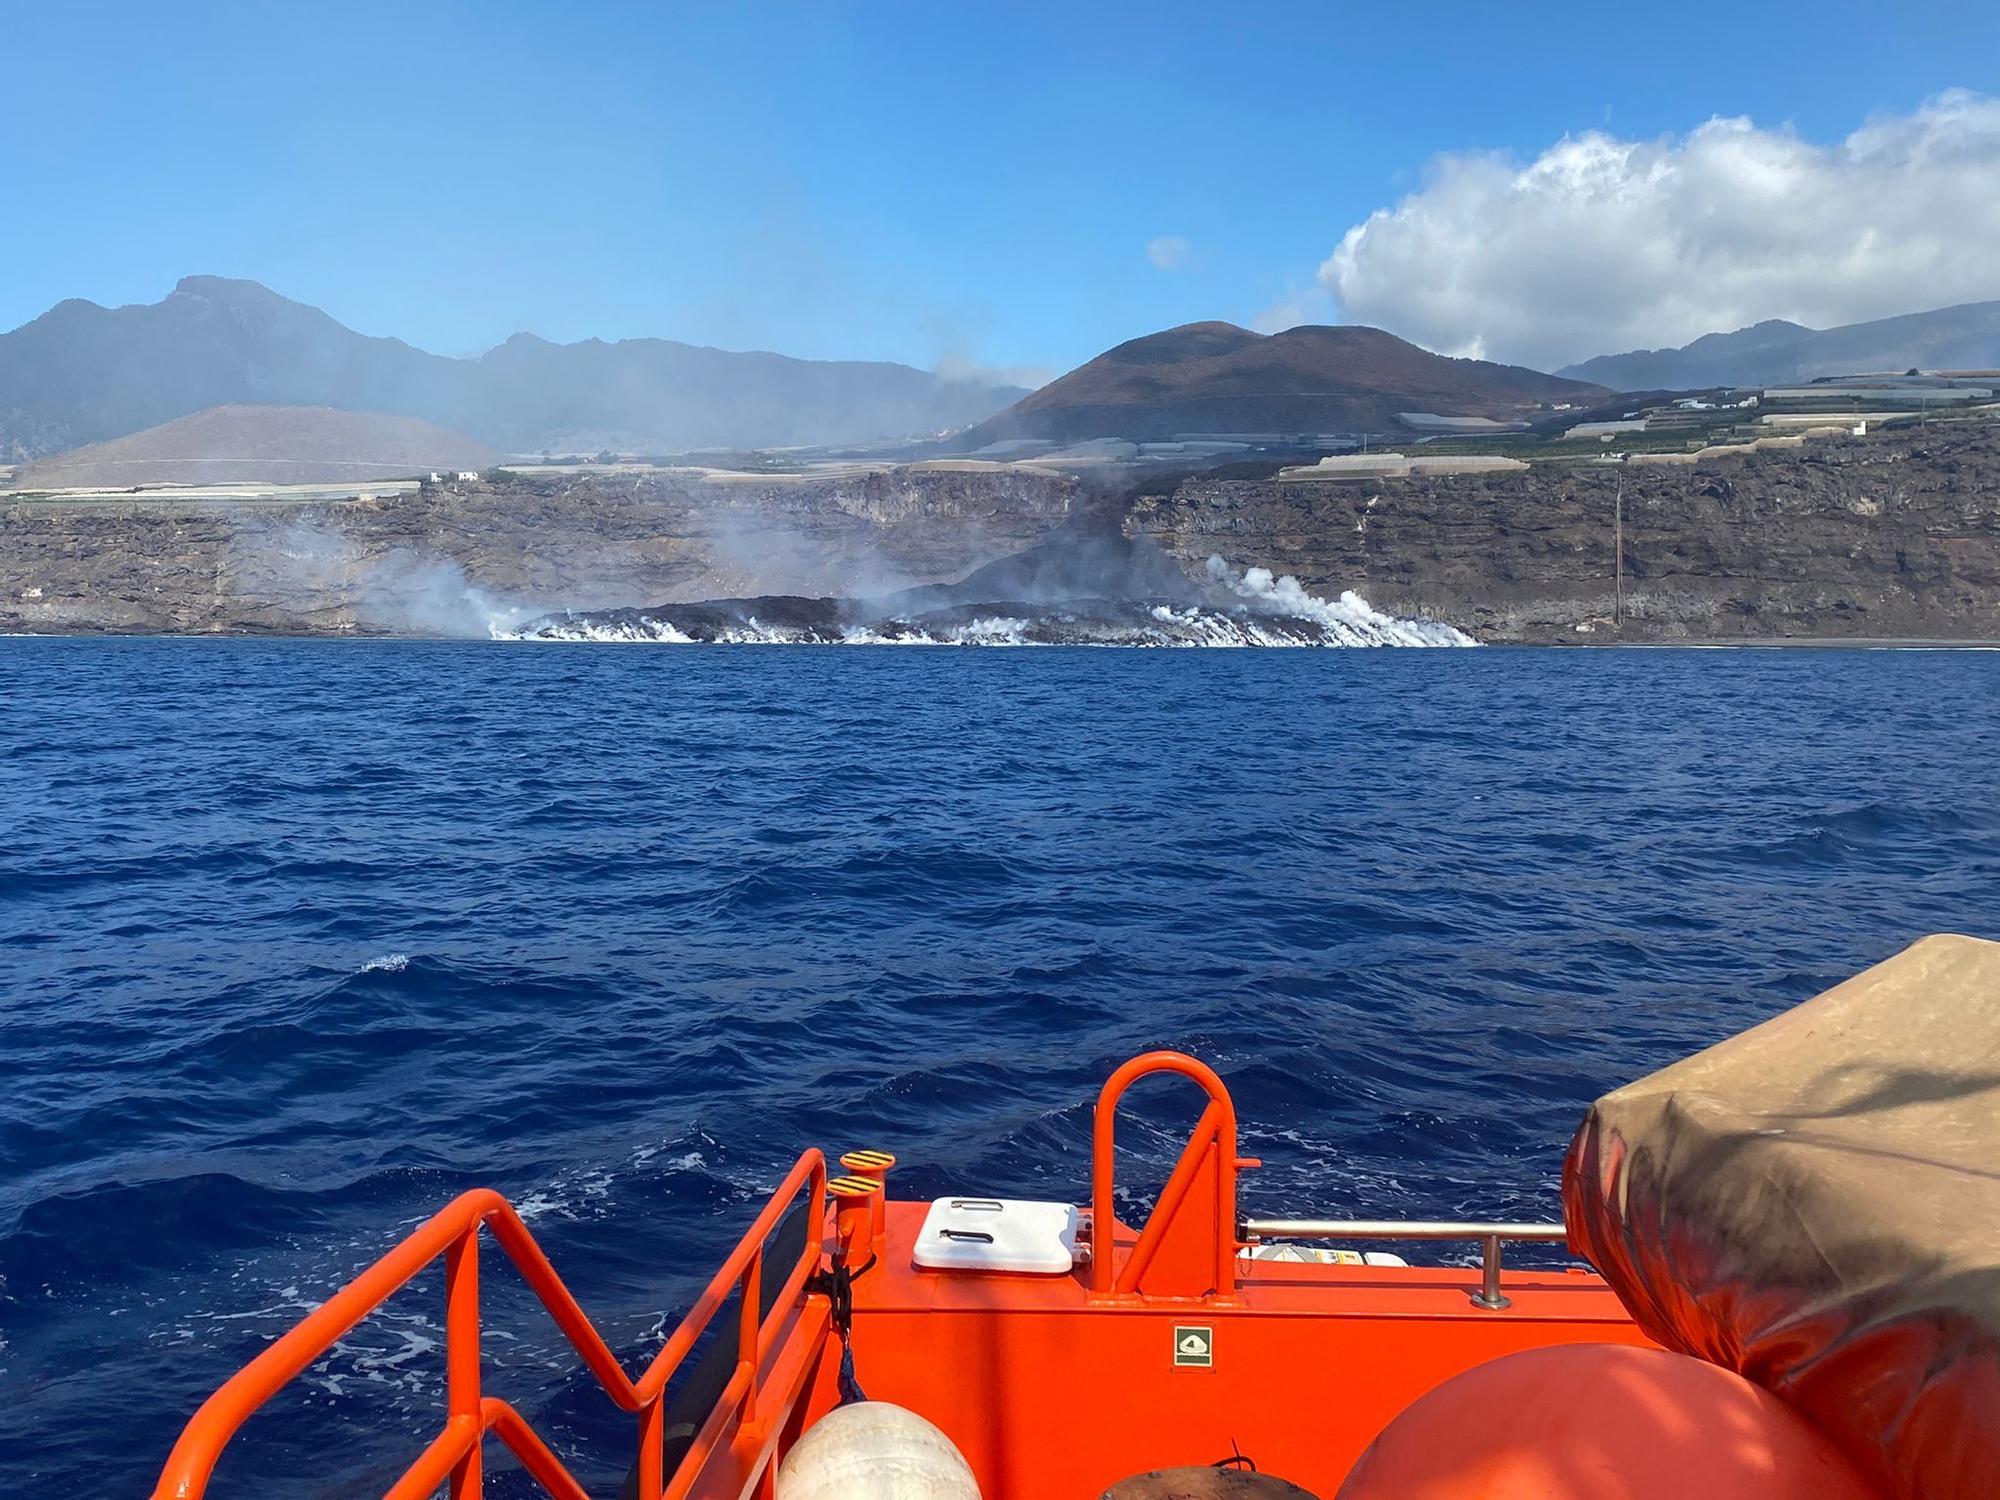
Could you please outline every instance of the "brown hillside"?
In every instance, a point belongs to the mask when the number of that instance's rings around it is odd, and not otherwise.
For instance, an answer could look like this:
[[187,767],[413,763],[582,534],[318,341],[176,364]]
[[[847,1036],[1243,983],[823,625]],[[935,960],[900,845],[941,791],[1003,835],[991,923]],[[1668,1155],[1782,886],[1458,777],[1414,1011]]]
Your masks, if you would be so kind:
[[413,477],[430,471],[479,469],[495,464],[498,455],[475,440],[413,418],[312,407],[268,406],[218,406],[121,438],[64,453],[19,470],[13,479],[16,489],[126,488],[144,485],[234,483],[299,484]]
[[1071,441],[1104,436],[1151,442],[1193,432],[1384,432],[1394,430],[1396,412],[1417,411],[1507,419],[1550,400],[1586,401],[1606,394],[1600,388],[1518,367],[1434,355],[1381,330],[1357,326],[1302,326],[1268,337],[1220,321],[1186,325],[1117,346],[972,429],[957,444],[967,449],[1014,437]]

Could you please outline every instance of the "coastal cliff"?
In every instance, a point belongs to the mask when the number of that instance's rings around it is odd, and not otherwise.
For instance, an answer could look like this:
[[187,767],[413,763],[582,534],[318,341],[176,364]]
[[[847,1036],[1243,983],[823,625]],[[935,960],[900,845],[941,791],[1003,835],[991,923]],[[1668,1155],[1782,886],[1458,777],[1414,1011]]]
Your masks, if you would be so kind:
[[428,484],[409,492],[310,504],[175,499],[152,495],[72,501],[0,498],[0,630],[159,633],[395,633],[484,635],[491,617],[764,592],[831,594],[945,581],[1033,543],[1069,518],[1080,489],[1072,479],[1036,471],[903,468],[817,477],[710,476],[665,472],[511,475]]
[[[0,495],[0,630],[484,634],[495,617],[756,595],[856,595],[953,580],[1067,527],[1116,527],[1157,544],[1194,575],[1215,555],[1232,567],[1292,575],[1322,599],[1354,590],[1381,611],[1443,620],[1485,641],[1575,643],[1790,637],[1985,639],[2000,637],[2000,423],[1962,422],[1677,463],[1544,465],[1498,474],[1304,482],[1196,476],[1116,495],[1037,468],[937,464],[789,476],[653,470],[488,475],[355,500],[268,504],[168,498],[169,492],[72,500]],[[1623,618],[1614,622],[1614,519],[1622,506]]]
[[[1627,641],[1801,636],[1968,639],[2000,638],[2000,423],[1959,423],[1674,464],[1543,465],[1504,474],[1353,481],[1262,482],[1196,479],[1134,501],[1126,523],[1192,567],[1211,555],[1292,574],[1314,593],[1352,589],[1395,614],[1436,616],[1486,641]],[[1614,534],[1622,505],[1623,623],[1614,624]]]

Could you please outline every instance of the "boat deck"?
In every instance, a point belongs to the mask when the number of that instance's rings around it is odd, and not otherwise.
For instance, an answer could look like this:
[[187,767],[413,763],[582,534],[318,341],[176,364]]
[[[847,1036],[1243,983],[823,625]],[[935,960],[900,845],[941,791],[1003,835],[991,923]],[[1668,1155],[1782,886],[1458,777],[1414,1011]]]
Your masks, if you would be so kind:
[[[1238,1452],[1319,1495],[1330,1497],[1373,1436],[1414,1398],[1466,1367],[1515,1350],[1572,1342],[1648,1343],[1599,1276],[1583,1269],[1507,1271],[1500,1280],[1510,1306],[1493,1310],[1474,1303],[1483,1283],[1478,1266],[1349,1266],[1240,1259],[1234,1295],[1180,1298],[1092,1292],[1085,1267],[1054,1276],[927,1270],[914,1265],[913,1250],[927,1204],[890,1202],[875,1265],[854,1283],[853,1351],[857,1377],[869,1397],[904,1404],[939,1425],[966,1454],[988,1500],[1094,1496],[1121,1478],[1153,1468],[1214,1462]],[[1114,1239],[1122,1259],[1139,1236],[1121,1224]]]

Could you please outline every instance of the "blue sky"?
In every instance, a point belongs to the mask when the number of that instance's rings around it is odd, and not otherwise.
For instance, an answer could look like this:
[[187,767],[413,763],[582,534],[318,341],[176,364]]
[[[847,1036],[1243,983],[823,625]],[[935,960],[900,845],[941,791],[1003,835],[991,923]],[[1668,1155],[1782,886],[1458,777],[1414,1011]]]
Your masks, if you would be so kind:
[[[1,0],[8,74],[0,141],[0,327],[14,327],[67,295],[111,304],[153,300],[191,271],[252,277],[360,327],[454,355],[479,351],[523,327],[555,339],[650,334],[808,355],[1060,370],[1119,340],[1184,320],[1339,316],[1341,288],[1315,280],[1347,229],[1425,187],[1450,153],[1505,152],[1525,163],[1583,131],[1635,142],[1681,137],[1720,114],[1830,148],[1877,115],[1905,116],[1948,89],[2000,94],[2000,7],[1981,5],[1548,6],[895,3],[40,5]],[[1438,345],[1553,360],[1567,349],[1511,333],[1516,349],[1492,349],[1450,309],[1411,312],[1421,288],[1384,293],[1380,270],[1351,295]],[[1768,288],[1675,315],[1681,320],[1793,305]],[[1629,332],[1679,331],[1664,313]]]

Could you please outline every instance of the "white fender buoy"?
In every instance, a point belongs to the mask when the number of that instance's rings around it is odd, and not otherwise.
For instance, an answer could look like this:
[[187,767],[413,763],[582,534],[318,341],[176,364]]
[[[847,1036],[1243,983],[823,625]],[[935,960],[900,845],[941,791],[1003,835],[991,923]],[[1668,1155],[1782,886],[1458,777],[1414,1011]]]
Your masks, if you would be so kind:
[[888,1402],[864,1401],[836,1408],[807,1429],[782,1462],[775,1481],[778,1500],[981,1500],[977,1482],[963,1455],[943,1432],[915,1412]]

